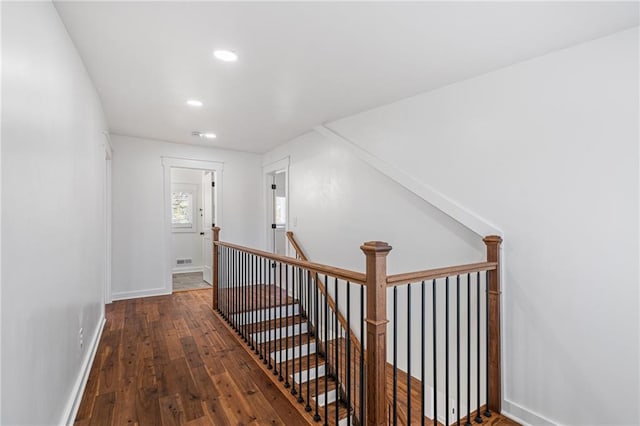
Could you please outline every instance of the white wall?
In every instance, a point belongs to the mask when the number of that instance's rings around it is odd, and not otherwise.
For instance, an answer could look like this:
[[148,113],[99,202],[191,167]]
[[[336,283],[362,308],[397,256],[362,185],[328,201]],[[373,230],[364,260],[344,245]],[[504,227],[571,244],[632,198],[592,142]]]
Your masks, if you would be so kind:
[[[499,226],[505,233],[504,256],[506,264],[504,304],[505,409],[527,421],[540,424],[544,418],[558,424],[639,424],[638,271],[638,128],[638,28],[557,52],[332,123],[328,126],[370,152]],[[327,162],[329,173],[313,169],[298,184],[308,187],[307,194],[298,192],[291,200],[293,206],[320,199],[319,205],[332,205],[331,211],[352,211],[361,201],[342,199],[343,205],[325,202],[367,178],[355,173],[345,182],[334,181],[331,170],[345,160],[329,152],[317,157]],[[337,261],[320,235],[303,235],[303,244],[319,238],[321,242],[310,247],[312,258]],[[395,214],[413,225],[413,232],[420,237],[423,225],[411,219],[400,207]],[[369,238],[381,237],[401,249],[396,235],[368,232]],[[427,245],[439,246],[445,234],[432,234]],[[385,194],[372,194],[390,205],[396,201]],[[347,223],[361,235],[366,225]],[[393,270],[398,264],[393,255],[400,257],[397,248],[391,256]],[[340,239],[350,248],[356,242],[348,237]],[[308,217],[300,216],[301,229],[305,229]],[[321,228],[308,234],[321,234]]]
[[[200,208],[202,208],[202,181],[204,172],[199,170],[171,168],[171,179],[172,191],[182,188],[195,188],[194,197],[194,227],[188,231],[177,229],[173,229],[172,234],[173,256],[173,265],[174,272],[179,272],[182,270],[192,270],[202,268],[202,236],[199,234],[202,229],[202,220]],[[176,265],[176,259],[184,259],[191,258],[193,263],[185,267]]]
[[388,259],[390,273],[482,260],[484,255],[483,243],[470,231],[416,197],[350,154],[344,147],[325,139],[316,132],[310,132],[264,155],[265,165],[288,156],[290,160],[289,177],[289,227],[311,261],[362,271],[365,267],[365,259],[360,247],[364,241],[381,240],[389,243],[394,247]]
[[220,162],[224,162],[223,183],[218,190],[222,198],[219,202],[221,239],[250,247],[262,247],[264,240],[261,224],[262,201],[261,184],[261,155],[180,144],[113,135],[113,268],[112,283],[114,299],[164,293],[166,248],[170,241],[164,226],[164,215],[169,207],[164,200],[164,172],[161,157],[169,157]]
[[[105,154],[103,131],[106,127],[100,102],[78,54],[51,2],[3,3],[2,8],[2,342],[2,424],[64,424],[82,380],[83,367],[88,364],[92,340],[101,326],[105,273],[105,209],[104,200]],[[84,329],[84,348],[79,347],[79,330]]]

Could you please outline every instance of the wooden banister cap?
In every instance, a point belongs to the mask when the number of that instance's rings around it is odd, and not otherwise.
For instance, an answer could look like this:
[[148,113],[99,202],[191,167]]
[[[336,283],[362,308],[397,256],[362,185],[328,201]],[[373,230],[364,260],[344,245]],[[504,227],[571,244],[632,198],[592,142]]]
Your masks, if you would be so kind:
[[380,241],[370,241],[364,243],[360,248],[365,254],[374,253],[388,253],[393,248],[388,243]]
[[216,226],[214,227],[212,227],[212,231],[220,231],[221,229],[220,227]]
[[501,244],[503,240],[502,237],[495,235],[489,235],[491,236],[486,236],[483,240],[486,244],[493,243]]

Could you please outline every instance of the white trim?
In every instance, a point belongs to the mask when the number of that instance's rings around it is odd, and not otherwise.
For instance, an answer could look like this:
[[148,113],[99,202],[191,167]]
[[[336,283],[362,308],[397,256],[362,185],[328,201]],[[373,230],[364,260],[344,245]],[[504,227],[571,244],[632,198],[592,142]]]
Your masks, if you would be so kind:
[[417,180],[400,169],[377,157],[325,125],[320,125],[313,128],[321,135],[346,147],[356,156],[380,172],[393,180],[470,230],[482,237],[489,235],[502,235],[502,231],[497,227],[478,215],[470,211],[455,201],[447,197],[432,187]]
[[198,170],[217,171],[222,171],[224,168],[224,162],[207,161],[203,160],[186,159],[170,157],[162,157],[162,165],[166,167],[192,169]]
[[504,399],[501,414],[524,425],[532,425],[559,426],[560,424],[549,419],[531,410],[525,408],[511,401]]
[[199,272],[203,272],[203,266],[191,266],[187,267],[174,267],[172,271],[173,274],[192,273]]
[[269,163],[263,165],[263,170],[265,174],[268,173],[281,171],[288,170],[290,163],[290,156],[287,156],[279,160]]
[[112,297],[113,301],[121,300],[125,300],[138,298],[168,295],[172,294],[171,290],[167,291],[167,288],[156,288],[154,289],[150,289],[130,291],[114,293],[113,292]]
[[[163,207],[164,228],[162,245],[165,253],[165,258],[163,268],[165,280],[164,283],[164,288],[149,290],[119,293],[121,299],[152,296],[163,294],[172,294],[173,286],[172,273],[174,262],[172,238],[171,203],[171,168],[182,168],[215,172],[215,210],[214,214],[216,226],[222,227],[223,218],[221,204],[219,201],[223,199],[223,178],[224,162],[168,157],[162,156],[161,161],[164,171],[163,185],[164,191]],[[116,300],[116,295],[113,295],[113,299]],[[143,295],[136,295],[139,293]]]
[[80,372],[72,389],[70,397],[64,410],[62,420],[59,424],[73,425],[78,411],[95,357],[104,328],[106,321],[104,314],[100,319],[98,326],[91,341],[91,346],[84,359]]

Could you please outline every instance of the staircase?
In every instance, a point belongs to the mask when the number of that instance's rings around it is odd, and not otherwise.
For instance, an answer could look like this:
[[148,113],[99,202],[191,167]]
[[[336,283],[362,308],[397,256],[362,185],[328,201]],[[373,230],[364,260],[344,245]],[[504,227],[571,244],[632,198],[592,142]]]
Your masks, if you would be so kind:
[[[288,236],[297,254],[295,259],[219,241],[219,228],[214,228],[214,272],[213,307],[229,326],[297,409],[307,417],[310,424],[338,425],[431,424],[470,424],[496,421],[500,409],[499,342],[499,238],[487,237],[488,261],[479,263],[386,276],[386,256],[392,248],[385,243],[373,242],[361,246],[367,258],[366,274],[309,262],[290,232]],[[453,364],[451,355],[454,350],[457,356]],[[456,320],[449,326],[454,311]],[[426,326],[430,320],[430,337]],[[411,339],[418,330],[418,339]],[[440,380],[444,370],[446,379]],[[446,295],[443,304],[442,289]]]
[[338,384],[334,370],[327,361],[327,345],[323,345],[315,335],[311,320],[301,305],[299,300],[288,295],[285,290],[274,284],[256,284],[240,290],[232,288],[220,289],[219,294],[222,308],[220,312],[223,317],[242,337],[244,343],[249,346],[259,360],[277,379],[315,421],[322,421],[329,425],[341,425],[354,424],[346,405],[339,396]]

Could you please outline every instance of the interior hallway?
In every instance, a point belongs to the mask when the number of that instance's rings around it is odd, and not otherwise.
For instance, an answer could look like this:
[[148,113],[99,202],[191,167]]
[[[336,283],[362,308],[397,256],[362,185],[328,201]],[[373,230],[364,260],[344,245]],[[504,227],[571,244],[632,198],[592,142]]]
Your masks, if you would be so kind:
[[171,295],[120,301],[107,305],[107,321],[76,419],[75,425],[162,425],[185,424],[193,425],[268,424],[302,424],[307,423],[281,394],[211,310],[211,291],[195,290]]

